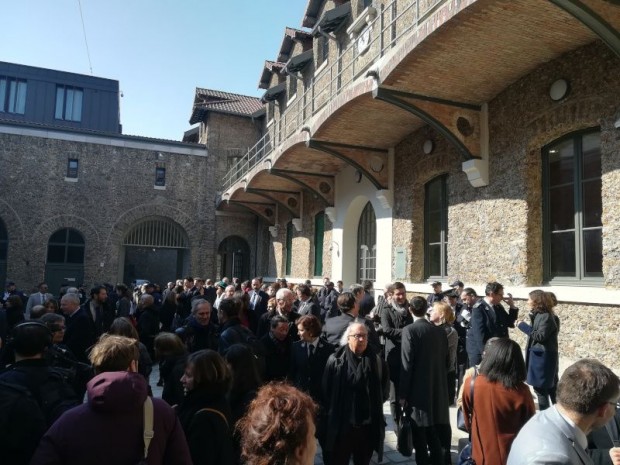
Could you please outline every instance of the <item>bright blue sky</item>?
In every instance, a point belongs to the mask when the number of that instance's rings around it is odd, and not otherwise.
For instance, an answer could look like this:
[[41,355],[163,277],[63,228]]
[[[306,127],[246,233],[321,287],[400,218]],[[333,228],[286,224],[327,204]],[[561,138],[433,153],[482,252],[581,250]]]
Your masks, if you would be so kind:
[[[264,60],[276,58],[286,26],[300,28],[307,0],[81,0],[83,15],[94,76],[118,80],[124,96],[121,100],[121,120],[125,134],[180,140],[184,131],[190,128],[188,122],[196,86],[256,96],[262,95],[257,86]],[[3,2],[0,35],[0,61],[12,62],[85,74],[90,74],[80,15],[78,0],[19,0]]]

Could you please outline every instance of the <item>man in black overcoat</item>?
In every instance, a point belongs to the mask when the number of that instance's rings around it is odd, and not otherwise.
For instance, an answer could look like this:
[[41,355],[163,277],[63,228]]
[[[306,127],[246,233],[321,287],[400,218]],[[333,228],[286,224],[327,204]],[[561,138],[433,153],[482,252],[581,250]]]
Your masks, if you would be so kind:
[[423,297],[412,298],[410,309],[414,322],[403,329],[401,347],[402,362],[400,377],[400,404],[411,416],[416,465],[444,465],[450,462],[450,452],[451,432],[449,416],[449,406],[446,380],[449,360],[447,336],[445,330],[434,325],[426,319],[427,303]]

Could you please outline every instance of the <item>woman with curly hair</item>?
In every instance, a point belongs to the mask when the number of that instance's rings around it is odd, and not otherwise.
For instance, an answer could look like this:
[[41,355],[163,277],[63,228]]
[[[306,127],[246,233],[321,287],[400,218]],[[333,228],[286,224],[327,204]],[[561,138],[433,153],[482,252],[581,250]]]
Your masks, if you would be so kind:
[[313,465],[316,451],[315,428],[314,417],[316,413],[316,406],[310,396],[287,384],[269,383],[260,389],[256,398],[250,405],[248,413],[238,422],[237,429],[241,435],[242,455],[245,465]]

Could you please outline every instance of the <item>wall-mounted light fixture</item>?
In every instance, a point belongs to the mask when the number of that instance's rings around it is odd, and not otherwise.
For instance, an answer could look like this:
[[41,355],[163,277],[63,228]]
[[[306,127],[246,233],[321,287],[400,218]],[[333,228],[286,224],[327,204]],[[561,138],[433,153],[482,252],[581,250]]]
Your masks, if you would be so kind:
[[339,245],[336,241],[332,241],[330,247],[329,246],[329,251],[332,252],[336,247],[336,256],[339,257],[340,255]]
[[427,139],[423,144],[423,152],[428,155],[432,153],[434,149],[434,143],[431,139]]
[[560,101],[568,95],[570,91],[570,85],[567,79],[559,79],[552,83],[549,89],[549,94],[550,98],[554,101]]

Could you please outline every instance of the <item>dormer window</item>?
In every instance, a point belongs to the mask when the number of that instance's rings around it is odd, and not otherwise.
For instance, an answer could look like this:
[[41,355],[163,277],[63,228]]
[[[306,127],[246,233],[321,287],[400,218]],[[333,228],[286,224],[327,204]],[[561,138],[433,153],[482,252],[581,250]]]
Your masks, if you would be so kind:
[[25,107],[27,84],[25,80],[0,76],[0,112],[3,112],[17,114],[25,114]]
[[83,91],[82,89],[70,86],[57,85],[56,100],[55,118],[60,120],[81,122],[83,95]]

